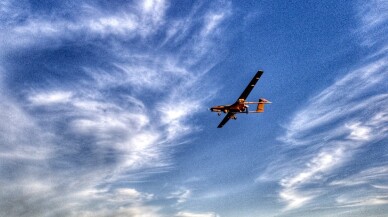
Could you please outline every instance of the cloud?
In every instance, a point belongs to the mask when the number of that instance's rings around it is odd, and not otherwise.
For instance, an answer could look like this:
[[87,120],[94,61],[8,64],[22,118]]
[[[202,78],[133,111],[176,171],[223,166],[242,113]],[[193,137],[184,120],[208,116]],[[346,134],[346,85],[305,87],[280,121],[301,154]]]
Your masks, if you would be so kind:
[[[35,45],[42,46],[47,45],[47,39],[55,43],[50,45],[56,45],[60,44],[62,40],[71,40],[75,39],[86,41],[93,39],[103,39],[110,36],[124,37],[127,39],[132,39],[137,37],[146,38],[151,36],[157,32],[165,23],[165,14],[169,4],[164,0],[154,1],[149,0],[135,5],[123,4],[121,8],[113,12],[102,7],[96,4],[88,4],[82,3],[74,7],[70,10],[60,11],[65,9],[59,7],[57,11],[45,14],[36,14],[30,7],[28,3],[24,3],[17,6],[16,1],[7,1],[3,3],[1,9],[6,16],[2,19],[7,19],[2,29],[3,33],[1,38],[3,39],[2,48],[7,49],[14,47]],[[71,19],[64,19],[63,14],[71,15]],[[19,19],[23,22],[14,22]],[[14,37],[9,38],[10,34]],[[57,6],[61,6],[60,2]]]
[[[87,3],[66,2],[73,6],[71,10],[61,3],[54,4],[50,9],[40,6],[38,12],[27,2],[18,5],[16,1],[6,1],[1,3],[2,18],[0,47],[4,52],[1,56],[2,77],[0,84],[1,113],[0,134],[1,149],[0,184],[0,215],[17,216],[163,216],[161,206],[154,205],[159,196],[152,192],[143,192],[130,184],[136,182],[143,182],[152,174],[165,172],[174,166],[173,152],[175,146],[184,143],[188,135],[199,129],[190,122],[192,115],[198,112],[208,98],[204,97],[205,90],[197,88],[199,83],[207,86],[203,77],[220,58],[216,48],[221,46],[218,34],[222,29],[222,22],[226,16],[213,17],[212,13],[222,13],[213,6],[198,10],[196,23],[186,22],[184,27],[193,30],[186,37],[182,45],[163,43],[169,40],[178,41],[179,34],[170,36],[166,33],[173,28],[178,32],[185,31],[182,26],[172,25],[190,19],[184,16],[172,20],[167,18],[169,2],[157,0],[106,7],[101,3]],[[205,20],[214,17],[213,24],[206,34],[202,34],[206,25]],[[182,203],[190,197],[190,191],[175,196]],[[196,64],[205,58],[213,64]],[[194,104],[189,112],[186,108],[188,104]],[[231,9],[227,6],[222,6],[226,13]],[[202,53],[195,53],[199,46]]]
[[220,23],[224,20],[225,16],[227,16],[224,11],[221,12],[208,14],[205,19],[205,25],[201,33],[204,37],[205,36],[213,32],[215,32],[214,31]]
[[[24,161],[29,161],[37,163],[41,161],[46,160],[50,157],[53,151],[51,147],[47,145],[54,139],[54,135],[50,132],[46,132],[40,129],[35,119],[31,117],[18,105],[17,101],[7,96],[7,91],[4,87],[4,81],[2,77],[0,77],[0,108],[2,112],[0,114],[0,139],[1,143],[0,150],[1,150],[0,157],[4,160],[3,162],[4,166],[8,166],[12,165],[12,162],[16,162],[20,160]],[[1,72],[5,72],[3,69]]]
[[367,2],[359,1],[357,7],[357,15],[360,21],[360,26],[356,31],[359,35],[362,40],[362,45],[369,46],[367,47],[372,47],[376,45],[381,46],[385,46],[387,41],[384,36],[387,30],[387,26],[388,14],[387,16],[388,8],[388,3],[383,0],[373,0]]
[[175,215],[177,217],[218,217],[220,216],[215,213],[200,213],[184,212],[180,212]]
[[387,189],[386,186],[382,185],[379,184],[379,181],[386,180],[388,180],[388,165],[383,165],[385,166],[374,167],[368,168],[359,172],[359,173],[350,176],[345,178],[332,181],[330,184],[334,186],[338,186],[345,187],[361,185],[367,184],[372,186],[373,188],[380,189]]
[[[285,211],[303,207],[317,199],[328,195],[351,194],[350,198],[333,201],[325,200],[329,206],[335,206],[338,202],[353,206],[362,206],[378,204],[385,204],[384,191],[374,189],[357,196],[355,201],[348,199],[354,197],[351,193],[357,189],[343,189],[347,186],[365,184],[386,183],[386,178],[378,173],[385,167],[367,168],[358,174],[334,181],[338,177],[344,176],[341,171],[345,170],[358,160],[354,156],[360,152],[371,147],[387,138],[388,96],[386,92],[387,72],[387,61],[386,54],[380,54],[370,58],[365,58],[363,62],[320,92],[308,99],[306,104],[294,114],[289,122],[284,126],[285,130],[284,135],[278,138],[285,146],[282,153],[256,181],[262,181],[277,180],[280,187],[279,194],[279,199],[285,203]],[[386,17],[377,16],[373,18],[371,14],[375,10],[370,10],[361,13],[366,16],[361,29],[373,34],[375,25],[379,26],[386,22]],[[369,9],[373,9],[377,0],[367,5]],[[335,185],[336,192],[331,191]]]
[[72,97],[72,93],[70,92],[53,91],[53,92],[48,93],[44,93],[36,94],[29,97],[32,97],[28,100],[31,100],[29,101],[36,105],[47,105],[52,104],[65,103],[69,102],[71,97]]
[[187,201],[191,196],[192,192],[190,189],[186,189],[184,188],[177,191],[173,192],[168,196],[166,197],[169,199],[175,199],[177,200],[177,204],[183,203]]
[[[299,160],[292,160],[287,163],[294,166],[286,166],[280,170],[284,174],[279,183],[283,187],[279,194],[280,198],[287,202],[286,210],[300,207],[316,197],[324,193],[320,188],[310,187],[321,183],[325,183],[326,177],[331,175],[339,168],[345,165],[353,159],[353,156],[361,147],[372,144],[384,138],[386,134],[387,129],[385,125],[388,112],[386,103],[388,95],[383,93],[379,93],[369,94],[374,91],[372,86],[368,88],[368,83],[380,84],[381,85],[384,81],[383,77],[387,75],[383,68],[378,67],[371,75],[371,82],[366,79],[359,79],[358,70],[350,73],[312,99],[307,106],[296,114],[293,119],[285,137],[280,138],[282,141],[291,145],[289,152],[293,153],[292,146],[310,146],[304,148],[303,155]],[[342,97],[339,101],[331,101],[331,96]],[[349,109],[337,110],[347,104],[349,105]],[[357,95],[370,94],[368,97],[361,98]],[[341,93],[353,93],[346,96]],[[360,88],[365,92],[360,92]],[[359,90],[351,91],[355,89]]]
[[388,197],[384,196],[367,196],[366,195],[357,198],[351,197],[342,196],[336,199],[336,201],[339,205],[341,207],[361,207],[383,205],[388,204]]

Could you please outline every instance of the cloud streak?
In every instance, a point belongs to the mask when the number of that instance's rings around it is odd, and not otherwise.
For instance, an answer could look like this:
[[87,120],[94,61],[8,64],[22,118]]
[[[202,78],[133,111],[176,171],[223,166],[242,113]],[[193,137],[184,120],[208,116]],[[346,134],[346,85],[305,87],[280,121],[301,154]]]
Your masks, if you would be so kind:
[[[386,125],[388,116],[388,97],[386,85],[388,74],[386,53],[371,59],[369,58],[332,84],[308,100],[304,107],[296,112],[289,123],[285,124],[285,134],[278,139],[286,145],[281,158],[267,168],[267,172],[256,180],[279,180],[279,199],[285,203],[284,211],[295,209],[314,203],[314,199],[323,197],[332,194],[337,196],[338,192],[333,192],[331,188],[340,189],[350,185],[381,183],[385,186],[387,179],[379,173],[384,167],[368,168],[356,175],[335,181],[330,181],[342,175],[339,170],[347,170],[356,160],[355,155],[366,149],[372,149],[373,145],[386,139],[388,129]],[[328,206],[335,206],[339,204],[351,206],[364,206],[386,204],[385,191],[374,187],[374,189],[358,196],[356,200],[352,201],[351,197],[344,196],[336,201],[327,201]],[[362,21],[363,25],[360,29],[372,36],[375,32],[376,27],[386,23],[387,19],[381,16],[373,17],[373,10],[363,11],[359,13],[363,15]],[[374,8],[377,0],[367,5],[369,9]],[[348,191],[342,191],[344,195],[351,194],[352,190]]]
[[[205,84],[203,77],[212,66],[195,66],[205,56],[212,60],[218,59],[215,47],[222,22],[230,12],[230,6],[202,8],[197,14],[199,27],[184,26],[193,29],[192,34],[187,36],[188,43],[170,51],[171,45],[163,42],[176,39],[179,35],[167,35],[174,27],[176,32],[185,31],[171,24],[189,18],[182,16],[172,21],[167,18],[169,2],[161,0],[150,0],[135,4],[125,4],[120,8],[106,8],[95,3],[75,5],[71,11],[61,10],[60,5],[52,9],[40,8],[40,13],[33,11],[27,2],[18,8],[16,1],[4,1],[0,8],[4,15],[1,21],[2,36],[0,46],[8,54],[1,57],[2,71],[0,94],[2,112],[0,125],[1,151],[0,181],[2,193],[0,197],[0,215],[13,216],[164,216],[161,208],[151,203],[159,197],[152,192],[144,192],[127,184],[143,181],[152,174],[164,172],[173,167],[172,155],[175,146],[184,142],[186,136],[198,129],[187,121],[207,99],[201,95],[203,90],[195,88],[200,81]],[[180,216],[194,215],[209,216],[215,215],[180,212]],[[187,103],[195,103],[190,112],[186,110]],[[211,18],[214,23],[209,27],[204,21]],[[53,59],[57,55],[61,58],[57,63]],[[20,22],[13,21],[19,16]],[[201,53],[194,52],[200,47]],[[225,10],[225,16],[220,9]],[[23,62],[16,61],[25,58]]]
[[[309,192],[309,190],[302,190],[307,186],[313,184],[324,183],[327,176],[331,175],[338,168],[348,163],[353,160],[353,156],[361,147],[372,144],[384,138],[387,132],[386,124],[388,112],[386,103],[388,95],[384,93],[374,92],[375,85],[383,85],[387,74],[386,69],[387,65],[383,59],[367,65],[359,70],[355,70],[311,100],[305,109],[297,113],[287,130],[287,135],[280,140],[295,146],[311,146],[309,147],[303,147],[304,158],[305,164],[302,160],[294,163],[299,167],[288,170],[293,172],[280,180],[280,184],[283,189],[280,193],[280,197],[288,202],[287,209],[297,208],[323,193],[321,190]],[[359,72],[366,71],[367,68],[370,79],[359,75]]]
[[200,213],[184,212],[180,212],[175,215],[177,217],[218,217],[220,216],[214,213]]

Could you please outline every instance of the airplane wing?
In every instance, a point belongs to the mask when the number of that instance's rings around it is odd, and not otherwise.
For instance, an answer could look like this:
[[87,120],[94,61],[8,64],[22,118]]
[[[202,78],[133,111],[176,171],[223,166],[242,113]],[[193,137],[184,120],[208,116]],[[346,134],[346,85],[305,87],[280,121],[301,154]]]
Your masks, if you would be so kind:
[[232,115],[234,115],[234,113],[230,112],[229,112],[220,123],[218,126],[218,128],[222,128],[229,120]]
[[241,95],[238,99],[239,101],[239,99],[243,99],[245,100],[248,96],[254,87],[257,82],[260,78],[263,73],[263,71],[259,70],[250,82]]

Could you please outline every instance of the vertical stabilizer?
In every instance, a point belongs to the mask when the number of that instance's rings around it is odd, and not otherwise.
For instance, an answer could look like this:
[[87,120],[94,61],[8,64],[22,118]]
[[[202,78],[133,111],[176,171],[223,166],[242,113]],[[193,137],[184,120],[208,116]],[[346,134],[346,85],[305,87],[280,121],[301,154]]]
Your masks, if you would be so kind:
[[264,108],[265,104],[263,103],[258,103],[257,110],[255,111],[261,113],[264,112]]
[[267,100],[263,98],[260,98],[258,104],[256,111],[256,112],[260,113],[264,112],[264,108],[265,104],[272,103]]

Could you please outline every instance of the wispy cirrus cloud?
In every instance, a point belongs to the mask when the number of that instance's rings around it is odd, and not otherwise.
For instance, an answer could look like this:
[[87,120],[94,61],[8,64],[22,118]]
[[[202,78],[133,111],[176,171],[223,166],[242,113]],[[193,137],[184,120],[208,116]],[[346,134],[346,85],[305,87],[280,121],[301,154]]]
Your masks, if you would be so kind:
[[357,5],[357,11],[358,11],[357,15],[359,19],[360,23],[359,27],[357,31],[362,41],[362,45],[370,47],[377,45],[386,49],[386,45],[387,41],[384,36],[388,30],[386,24],[388,17],[387,13],[388,11],[388,3],[383,0],[372,0],[374,1],[365,2],[359,1]]
[[183,188],[177,191],[170,193],[170,195],[166,197],[169,199],[176,199],[178,205],[179,204],[186,202],[190,197],[192,193],[191,189]]
[[386,187],[378,185],[377,183],[373,184],[373,182],[377,182],[382,179],[386,180],[387,178],[388,180],[388,168],[385,164],[385,166],[375,167],[369,168],[362,171],[358,173],[340,180],[336,180],[331,183],[331,185],[338,185],[349,186],[365,184],[372,184],[377,188],[385,189],[384,188]]
[[[376,91],[375,87],[383,84],[387,75],[385,62],[381,60],[364,67],[360,70],[355,70],[311,100],[305,109],[296,114],[285,137],[280,138],[284,142],[296,146],[293,152],[291,147],[289,152],[303,154],[296,160],[291,159],[288,163],[294,166],[282,168],[285,176],[280,181],[282,189],[278,195],[289,204],[286,209],[298,208],[325,192],[319,187],[331,176],[336,174],[336,169],[345,166],[353,160],[353,156],[363,147],[384,139],[388,129],[385,125],[387,120],[388,112],[386,103],[388,98],[388,94]],[[358,73],[369,70],[374,68],[370,75],[370,80],[365,77],[361,79]]]
[[174,216],[179,217],[218,217],[220,216],[215,213],[195,213],[184,211],[178,213]]
[[[3,4],[1,10],[10,16],[4,16],[7,21],[2,28],[4,34],[2,38],[7,45],[6,48],[13,45],[18,46],[28,46],[32,44],[36,44],[42,46],[47,39],[59,43],[63,40],[71,40],[75,38],[79,40],[87,40],[104,38],[111,36],[123,37],[129,40],[137,37],[146,38],[154,34],[164,25],[165,19],[165,14],[168,7],[168,2],[162,0],[158,1],[146,1],[133,5],[124,2],[121,7],[113,12],[105,9],[96,3],[87,4],[87,3],[74,4],[74,7],[70,10],[67,8],[46,14],[40,14],[34,13],[28,3],[20,4],[25,6],[20,8],[15,1],[7,1]],[[18,23],[10,22],[19,18]],[[6,37],[13,34],[13,38]],[[68,19],[69,14],[72,19]]]
[[[335,201],[326,200],[325,206],[335,207],[339,204],[355,206],[365,206],[386,203],[385,190],[376,189],[359,194],[354,201],[350,198],[356,198],[351,194],[355,189],[343,189],[347,186],[358,184],[368,184],[372,187],[376,181],[385,187],[387,180],[377,173],[368,178],[362,174],[372,174],[377,168],[365,168],[356,175],[343,179],[335,180],[343,175],[340,171],[349,170],[352,164],[357,161],[354,155],[367,149],[373,150],[373,145],[385,140],[388,130],[386,125],[388,118],[387,102],[388,98],[386,85],[388,73],[387,68],[387,55],[379,50],[379,55],[373,55],[375,58],[367,58],[359,65],[319,93],[309,99],[305,105],[294,114],[289,123],[285,125],[285,134],[278,139],[286,146],[281,157],[267,168],[267,172],[256,180],[278,180],[280,188],[279,193],[279,199],[285,203],[285,211],[302,207],[308,204],[314,204],[314,200],[329,195],[340,198]],[[385,25],[387,21],[386,17],[374,14],[377,1],[367,3],[368,11],[361,10],[363,25],[359,28],[367,34],[362,37],[375,34],[377,26]],[[334,187],[337,192],[332,192]],[[384,165],[388,162],[380,162]]]
[[386,196],[388,193],[388,175],[387,171],[388,169],[386,164],[383,164],[383,166],[370,167],[350,176],[332,181],[330,185],[338,189],[344,189],[343,193],[339,195],[336,199],[337,204],[341,207],[351,207],[368,206],[388,204],[388,197]]
[[[70,10],[63,5],[47,9],[40,5],[39,12],[32,9],[28,2],[18,5],[16,1],[6,1],[1,4],[2,18],[0,46],[7,55],[1,55],[2,75],[0,93],[2,113],[0,126],[1,158],[3,163],[0,167],[1,178],[0,215],[19,216],[164,216],[160,206],[150,204],[159,197],[152,192],[144,192],[126,185],[135,182],[143,182],[145,177],[166,171],[173,166],[172,154],[175,146],[184,142],[184,138],[198,128],[187,122],[206,100],[200,88],[195,88],[212,66],[195,65],[202,59],[216,60],[220,57],[215,51],[219,43],[218,31],[222,31],[222,21],[230,14],[231,6],[200,8],[197,23],[186,23],[185,27],[193,30],[187,37],[184,45],[162,43],[180,36],[166,34],[174,28],[181,33],[180,27],[172,24],[188,18],[176,17],[173,21],[167,18],[169,2],[161,0],[150,0],[132,4],[127,3],[117,7],[105,7],[94,2],[85,3],[67,2],[74,7]],[[218,17],[209,28],[204,21],[216,13]],[[195,104],[189,112],[185,107],[188,103]],[[194,52],[200,47],[201,53]],[[174,52],[169,51],[174,46]],[[14,206],[21,203],[25,205]]]

